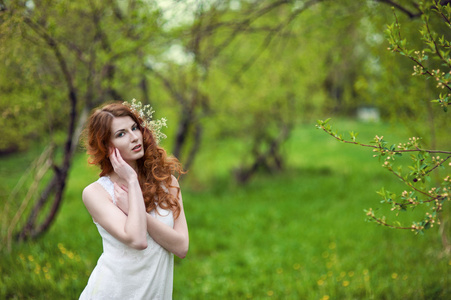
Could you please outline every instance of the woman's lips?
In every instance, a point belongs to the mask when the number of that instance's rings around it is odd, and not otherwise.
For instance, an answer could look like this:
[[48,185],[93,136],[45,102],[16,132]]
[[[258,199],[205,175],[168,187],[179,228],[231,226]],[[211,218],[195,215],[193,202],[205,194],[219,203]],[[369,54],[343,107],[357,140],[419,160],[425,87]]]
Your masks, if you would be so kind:
[[141,144],[138,145],[133,148],[132,147],[132,151],[137,152],[139,152],[142,148]]

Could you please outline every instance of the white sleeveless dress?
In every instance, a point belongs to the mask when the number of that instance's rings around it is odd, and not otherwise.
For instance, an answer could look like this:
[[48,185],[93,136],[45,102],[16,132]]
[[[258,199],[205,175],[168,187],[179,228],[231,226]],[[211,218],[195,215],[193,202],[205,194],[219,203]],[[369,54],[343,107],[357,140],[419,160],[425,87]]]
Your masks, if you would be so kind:
[[[80,296],[79,300],[94,299],[172,299],[173,281],[173,269],[174,259],[173,255],[158,244],[147,234],[148,247],[144,250],[137,250],[130,247],[117,240],[98,224],[94,221],[102,238],[103,246],[103,252],[98,261],[88,281],[87,285]],[[172,228],[174,223],[172,212],[157,207],[159,214],[157,214],[153,211],[150,213],[155,217]],[[111,196],[115,205],[116,203],[114,192],[114,183],[107,177],[101,177],[97,182],[102,185]]]

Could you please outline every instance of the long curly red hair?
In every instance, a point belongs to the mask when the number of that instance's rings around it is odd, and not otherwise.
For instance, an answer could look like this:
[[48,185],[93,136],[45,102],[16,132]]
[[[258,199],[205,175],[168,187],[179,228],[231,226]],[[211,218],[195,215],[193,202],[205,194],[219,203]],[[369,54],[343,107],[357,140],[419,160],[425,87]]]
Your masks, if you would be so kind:
[[167,188],[173,187],[171,174],[177,174],[179,176],[184,173],[181,164],[178,159],[172,156],[168,156],[165,150],[156,144],[155,139],[152,133],[147,127],[143,127],[144,121],[139,115],[128,106],[118,102],[113,102],[94,110],[89,119],[84,134],[85,144],[87,152],[90,156],[89,163],[99,166],[101,170],[100,177],[113,172],[113,168],[108,156],[110,143],[112,120],[116,117],[130,116],[138,125],[139,129],[142,133],[143,137],[144,154],[142,158],[137,161],[138,169],[138,179],[143,195],[147,212],[155,210],[157,206],[172,211],[175,219],[179,216],[181,208],[178,197],[180,188],[178,188],[177,197],[171,194],[167,193]]

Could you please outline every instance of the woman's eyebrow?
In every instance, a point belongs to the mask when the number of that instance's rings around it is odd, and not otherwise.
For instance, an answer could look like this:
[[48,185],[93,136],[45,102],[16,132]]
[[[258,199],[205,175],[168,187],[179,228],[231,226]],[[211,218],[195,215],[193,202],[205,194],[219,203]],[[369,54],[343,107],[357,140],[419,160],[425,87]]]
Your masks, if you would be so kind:
[[117,134],[118,132],[125,131],[125,129],[120,129],[114,132],[116,133],[113,134]]
[[[125,129],[120,129],[116,131],[113,133],[115,134],[119,133],[117,132],[125,131]],[[137,123],[135,122],[129,127],[132,128],[136,126],[137,128]]]

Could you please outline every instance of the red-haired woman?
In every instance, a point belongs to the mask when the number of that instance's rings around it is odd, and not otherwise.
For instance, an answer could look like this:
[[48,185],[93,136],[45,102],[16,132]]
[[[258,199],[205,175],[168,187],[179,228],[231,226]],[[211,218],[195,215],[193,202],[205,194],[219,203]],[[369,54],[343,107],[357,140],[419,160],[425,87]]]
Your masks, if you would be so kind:
[[90,162],[99,166],[101,170],[99,179],[85,188],[82,196],[84,204],[94,220],[103,241],[103,252],[79,299],[171,299],[173,283],[173,253],[182,259],[186,256],[189,243],[188,230],[182,202],[182,198],[178,182],[173,173],[182,174],[181,166],[176,158],[167,156],[165,150],[157,145],[155,133],[148,128],[141,114],[131,106],[120,103],[112,103],[94,111],[89,120],[85,133],[87,151],[91,158]]

